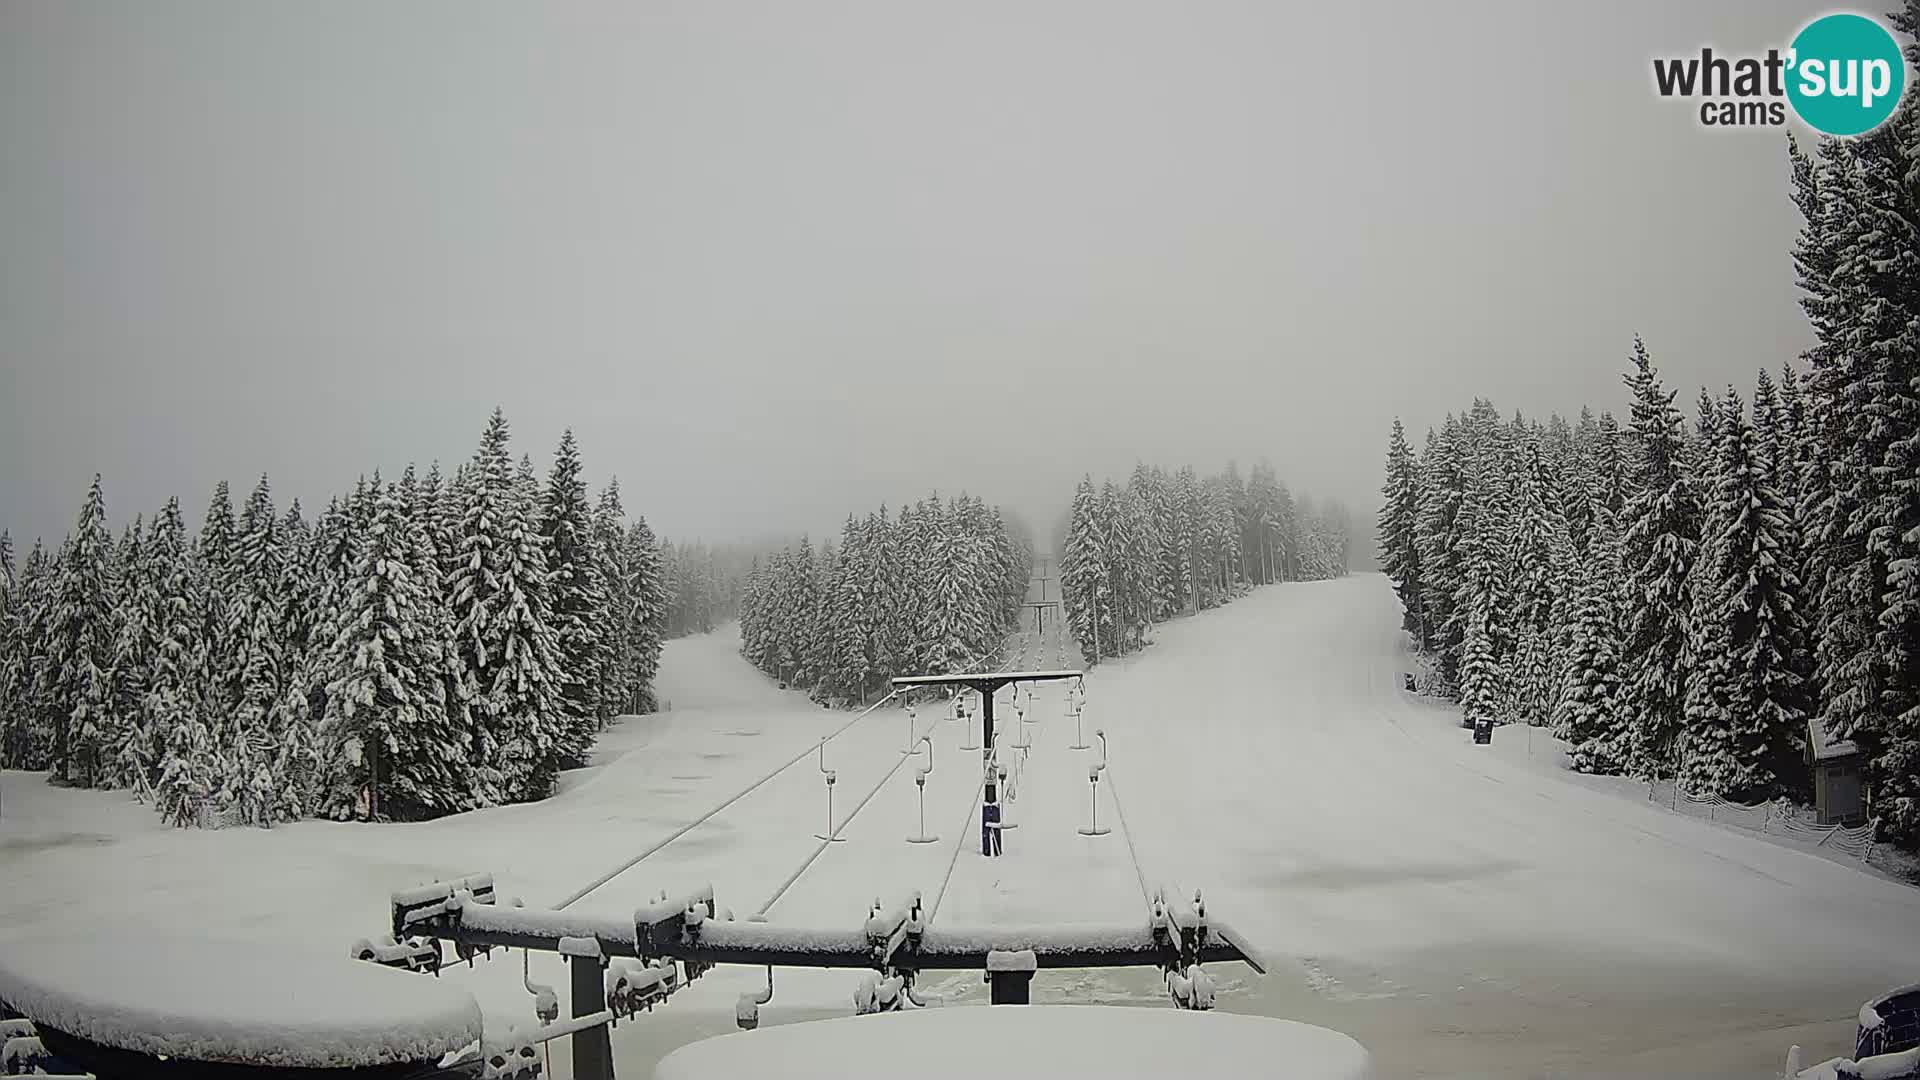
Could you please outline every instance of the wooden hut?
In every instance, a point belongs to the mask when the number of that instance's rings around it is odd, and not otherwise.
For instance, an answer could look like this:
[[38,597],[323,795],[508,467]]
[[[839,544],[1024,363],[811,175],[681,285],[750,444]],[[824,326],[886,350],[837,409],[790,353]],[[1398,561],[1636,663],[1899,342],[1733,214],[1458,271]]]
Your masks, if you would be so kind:
[[1854,824],[1866,820],[1866,811],[1864,795],[1863,754],[1852,740],[1832,739],[1818,718],[1809,718],[1807,759],[1812,772],[1816,811],[1820,824]]

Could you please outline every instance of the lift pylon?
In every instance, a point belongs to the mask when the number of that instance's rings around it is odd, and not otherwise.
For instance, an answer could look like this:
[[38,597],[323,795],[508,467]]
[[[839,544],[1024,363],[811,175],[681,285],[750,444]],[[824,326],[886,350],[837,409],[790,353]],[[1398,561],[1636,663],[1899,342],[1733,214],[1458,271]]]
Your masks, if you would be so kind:
[[[944,675],[898,676],[890,681],[894,690],[937,687],[964,687],[976,691],[980,697],[983,735],[982,753],[984,762],[991,761],[994,749],[994,695],[1007,685],[1080,679],[1084,676],[1080,670],[1060,669],[1056,670],[1017,671]],[[999,793],[996,779],[990,774],[984,785],[983,803],[997,804]],[[982,855],[990,854],[988,842],[983,835]]]

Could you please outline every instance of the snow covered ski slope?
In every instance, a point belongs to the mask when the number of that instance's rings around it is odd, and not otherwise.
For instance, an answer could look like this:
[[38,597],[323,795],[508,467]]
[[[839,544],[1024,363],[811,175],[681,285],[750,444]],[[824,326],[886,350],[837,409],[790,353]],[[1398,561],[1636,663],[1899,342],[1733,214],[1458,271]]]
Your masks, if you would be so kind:
[[[811,755],[580,900],[570,910],[623,914],[657,893],[713,882],[722,907],[791,924],[856,926],[871,902],[919,889],[952,924],[1131,920],[1143,912],[1142,890],[1165,882],[1205,889],[1209,908],[1264,950],[1272,975],[1219,971],[1219,1007],[1307,1021],[1355,1035],[1383,1076],[1773,1076],[1796,1041],[1816,1058],[1848,1048],[1858,1003],[1920,974],[1920,890],[1732,829],[1673,814],[1560,772],[1552,741],[1503,728],[1492,747],[1472,747],[1451,708],[1401,694],[1398,612],[1384,579],[1368,576],[1265,588],[1224,608],[1156,628],[1153,647],[1088,674],[1085,732],[1106,731],[1110,765],[1099,787],[1101,836],[1088,837],[1088,765],[1100,750],[1076,751],[1064,683],[1036,687],[1021,726],[1011,690],[1000,697],[1002,760],[1018,771],[1004,858],[978,855],[980,758],[941,707],[922,705],[912,723],[934,743],[925,818],[938,843],[907,844],[918,823],[907,713],[889,706],[856,723],[775,688],[740,660],[727,633],[669,643],[658,689],[673,711],[624,721],[608,735],[593,768],[567,774],[555,799],[416,825],[372,826],[310,822],[264,831],[174,832],[117,795],[48,788],[37,775],[7,773],[0,831],[0,944],[95,925],[203,928],[223,939],[288,936],[329,955],[382,928],[390,889],[478,870],[494,871],[503,896],[549,906],[674,833],[837,730],[827,749],[840,842],[821,847],[825,783]],[[734,996],[761,984],[765,973],[721,969],[613,1037],[622,1075],[642,1076],[653,1058],[699,1037],[732,1029]],[[855,974],[781,971],[762,1025],[849,1014]],[[1166,1005],[1152,972],[1041,973],[1034,1000]],[[490,1027],[532,1018],[518,957],[445,975],[478,996]],[[1077,666],[1071,647],[1052,636],[1015,642],[1010,667]],[[978,975],[955,974],[924,985],[952,1002],[985,1000]],[[532,958],[532,981],[565,987],[564,973],[551,957]]]
[[1378,574],[1347,579],[1263,589],[1223,609],[1160,629],[1157,646],[1090,675],[1090,709],[1107,729],[1132,831],[1149,873],[1209,886],[1209,901],[1274,956],[1297,957],[1297,979],[1282,966],[1251,995],[1222,992],[1226,1006],[1287,1014],[1355,1033],[1389,1074],[1771,1076],[1790,1042],[1845,1047],[1859,1001],[1920,973],[1920,890],[1647,804],[1625,780],[1616,793],[1569,781],[1551,740],[1513,728],[1496,733],[1496,747],[1473,747],[1454,709],[1402,694],[1397,604]]

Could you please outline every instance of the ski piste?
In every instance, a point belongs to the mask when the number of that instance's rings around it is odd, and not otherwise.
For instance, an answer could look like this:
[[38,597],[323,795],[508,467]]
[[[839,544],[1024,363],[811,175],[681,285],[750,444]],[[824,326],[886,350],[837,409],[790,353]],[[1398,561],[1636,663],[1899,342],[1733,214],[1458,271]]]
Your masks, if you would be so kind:
[[[977,808],[983,779],[982,752],[957,747],[983,741],[978,700],[931,698],[909,708],[885,706],[849,727],[847,714],[815,712],[817,733],[796,733],[764,764],[720,759],[713,747],[742,742],[759,693],[740,691],[695,720],[717,730],[699,745],[653,744],[661,787],[706,761],[714,782],[679,796],[691,804],[705,791],[709,809],[786,759],[798,762],[684,833],[683,824],[618,818],[624,782],[604,771],[579,778],[575,798],[595,797],[592,815],[558,832],[499,813],[487,837],[464,843],[448,825],[392,830],[415,838],[391,853],[415,850],[421,839],[461,860],[519,838],[590,836],[589,855],[564,873],[533,873],[516,866],[390,890],[383,903],[312,904],[294,909],[306,923],[341,928],[298,956],[241,929],[258,911],[212,908],[230,929],[183,948],[164,931],[106,938],[91,950],[62,937],[63,948],[103,955],[83,966],[96,984],[133,970],[143,948],[168,959],[180,985],[225,973],[243,985],[333,987],[341,963],[393,980],[424,979],[417,999],[393,1010],[390,1035],[402,1050],[466,1032],[463,990],[482,1006],[484,1059],[448,1059],[448,1067],[507,1075],[581,1075],[593,1056],[572,1044],[605,1032],[611,1068],[641,1028],[672,1024],[689,999],[727,995],[729,1023],[752,1030],[720,1040],[753,1039],[830,1012],[879,1013],[849,1023],[885,1025],[922,1016],[916,997],[937,1012],[959,1012],[1033,970],[1035,984],[1063,971],[1048,965],[1056,959],[1108,961],[1129,950],[1158,981],[1157,998],[1205,1024],[1214,1018],[1195,1004],[1227,1005],[1275,981],[1325,983],[1312,957],[1347,924],[1386,937],[1415,929],[1401,917],[1363,909],[1390,896],[1358,878],[1335,896],[1305,882],[1259,901],[1233,878],[1233,851],[1201,842],[1218,819],[1185,798],[1161,799],[1149,814],[1139,808],[1143,787],[1190,792],[1195,777],[1214,776],[1209,798],[1277,831],[1289,820],[1260,807],[1300,809],[1333,798],[1344,782],[1326,763],[1368,746],[1392,767],[1410,753],[1467,777],[1469,792],[1516,786],[1552,813],[1550,774],[1526,768],[1511,737],[1476,749],[1435,709],[1402,693],[1394,651],[1360,649],[1357,660],[1340,654],[1375,632],[1378,579],[1282,588],[1241,601],[1241,607],[1163,630],[1161,644],[1133,662],[1107,665],[1079,679],[996,698],[996,777],[1006,767],[1004,855],[980,855]],[[1852,870],[1656,813],[1612,796],[1561,785],[1559,799],[1591,818],[1583,857],[1605,861],[1614,850],[1640,857],[1688,841],[1758,870],[1784,878],[1797,868],[1823,883],[1826,903],[1900,895]],[[1271,621],[1289,608],[1295,613],[1272,631],[1287,638],[1312,626],[1331,640],[1282,672],[1253,674],[1248,662],[1274,642],[1232,645],[1255,616]],[[1209,712],[1205,737],[1179,737],[1167,722],[1190,695],[1153,677],[1154,667],[1177,663],[1181,671],[1227,693]],[[1286,1028],[1275,1019],[1267,1052],[1347,1068],[1323,1024]],[[740,1059],[706,1054],[806,1053],[802,1042],[664,1055],[661,1076],[725,1075]],[[1197,955],[1199,972],[1159,961],[1188,910],[1202,905],[1221,952]],[[969,1045],[990,1017],[903,1028],[896,1037],[871,1026],[834,1039],[912,1039],[927,1045]],[[327,1046],[345,1030],[370,1047],[381,1042],[309,998],[312,1015],[290,1047]],[[1398,820],[1431,844],[1458,812],[1434,799],[1447,785],[1432,779],[1415,788],[1410,774],[1398,774],[1438,821]],[[1327,852],[1352,843],[1353,828],[1387,831],[1391,813],[1362,805],[1325,824]],[[821,737],[845,728],[826,742],[825,761],[839,774],[841,795],[832,830],[843,842],[821,844]],[[1016,639],[999,663],[1008,671],[1065,669],[1051,644]],[[147,1014],[157,1029],[203,1031],[198,1046],[232,1050],[236,1032],[163,1010]],[[1050,1016],[1051,1003],[1113,1001],[1111,991],[1077,978],[1033,999],[1036,1016]],[[1361,711],[1304,677],[1314,667],[1357,673],[1366,683]],[[1528,819],[1493,813],[1496,801],[1474,793],[1463,806],[1506,844]],[[1318,707],[1263,712],[1266,689],[1287,680],[1322,688],[1304,699]],[[914,776],[928,764],[927,829],[944,835],[939,844],[908,844],[918,825]],[[1245,934],[1274,974],[1258,981],[1226,951]],[[1607,843],[1605,834],[1630,821],[1668,837],[1663,845]],[[765,834],[749,852],[713,850],[701,840],[745,828]],[[38,992],[64,1016],[92,996],[84,987]],[[1101,1046],[1125,1046],[1123,1016],[1107,1034],[1091,1019],[1079,1030]],[[766,962],[826,955],[845,967],[766,970]],[[1007,1050],[1000,1075],[1057,1059]],[[1259,1040],[1257,1031],[1196,1037],[1196,1046]],[[1455,907],[1442,916],[1455,930],[1474,933],[1472,910]],[[1904,1052],[1883,1044],[1854,1050],[1862,1063]],[[1109,835],[1089,837],[1091,791]],[[1881,942],[1887,970],[1903,963],[1897,938]],[[890,958],[919,966],[878,966],[873,951],[883,937]],[[572,903],[562,903],[605,875],[609,864],[626,867]],[[1846,1057],[1804,1067],[1841,1077]],[[1888,1007],[1879,1030],[1899,1032],[1901,1010]],[[18,1059],[46,1050],[45,1040],[16,1046]],[[140,918],[167,910],[167,897],[156,894]],[[88,1029],[103,1037],[128,1028],[108,1021]],[[166,994],[133,994],[163,1007],[179,1005]],[[1104,756],[1106,778],[1093,786],[1087,776]],[[1025,1028],[1008,1034],[1009,1048],[1033,1039]],[[644,1055],[618,1075],[646,1075]],[[1151,904],[1167,904],[1165,933]],[[1305,947],[1301,934],[1318,935],[1323,944]],[[531,904],[498,885],[537,896]],[[45,956],[6,948],[5,957]],[[1229,756],[1231,745],[1259,751]]]

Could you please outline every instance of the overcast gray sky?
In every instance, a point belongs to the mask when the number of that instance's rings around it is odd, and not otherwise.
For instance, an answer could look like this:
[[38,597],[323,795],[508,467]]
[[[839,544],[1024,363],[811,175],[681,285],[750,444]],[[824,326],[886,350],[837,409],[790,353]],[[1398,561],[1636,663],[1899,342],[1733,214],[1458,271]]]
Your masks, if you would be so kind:
[[1418,433],[1479,393],[1530,413],[1617,404],[1630,334],[1639,329],[1684,397],[1794,356],[1809,340],[1792,291],[1783,137],[1780,129],[1702,130],[1691,107],[1654,97],[1649,57],[1782,44],[1820,5],[1806,3],[1394,4],[1167,2],[356,3],[0,2],[0,519],[19,540],[66,530],[92,472],[102,471],[116,522],[178,493],[196,519],[215,480],[271,473],[279,496],[323,497],[377,466],[465,458],[496,402],[539,462],[571,424],[596,482],[617,471],[632,509],[674,537],[830,528],[849,510],[962,486],[1026,513],[1043,534],[1082,472],[1268,457],[1295,490],[1339,496],[1370,517],[1387,426],[1397,413]]

